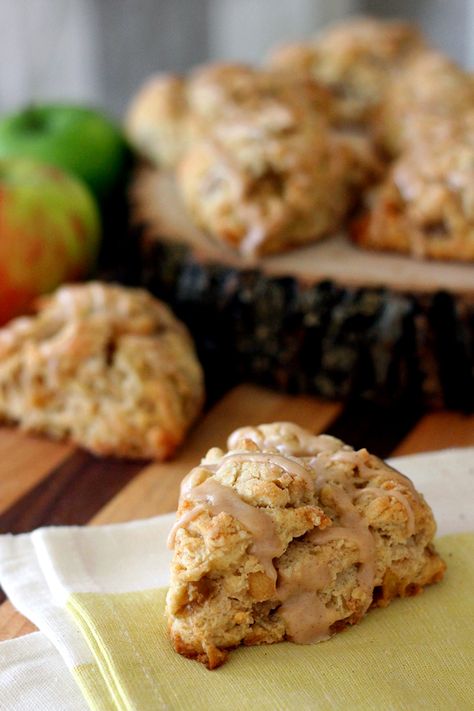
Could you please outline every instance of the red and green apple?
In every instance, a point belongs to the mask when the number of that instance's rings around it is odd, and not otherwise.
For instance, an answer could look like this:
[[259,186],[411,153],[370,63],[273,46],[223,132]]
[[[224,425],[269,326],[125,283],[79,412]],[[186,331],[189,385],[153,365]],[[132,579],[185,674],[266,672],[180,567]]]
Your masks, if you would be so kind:
[[25,311],[34,297],[52,290],[65,281],[77,280],[88,276],[95,265],[100,243],[100,220],[96,202],[89,190],[83,183],[59,168],[23,159],[0,159],[0,324]]
[[13,157],[24,157],[55,165],[71,172],[83,180],[99,200],[106,198],[114,188],[122,176],[127,164],[128,149],[120,129],[110,120],[99,111],[77,105],[55,103],[28,107],[0,119],[0,158]]

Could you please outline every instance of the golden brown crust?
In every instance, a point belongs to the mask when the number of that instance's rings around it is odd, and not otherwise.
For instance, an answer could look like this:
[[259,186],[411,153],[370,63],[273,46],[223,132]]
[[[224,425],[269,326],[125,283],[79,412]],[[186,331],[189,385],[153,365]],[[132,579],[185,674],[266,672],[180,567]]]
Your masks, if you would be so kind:
[[245,110],[257,113],[269,103],[277,101],[289,102],[300,107],[300,111],[311,112],[319,116],[331,117],[333,109],[332,97],[329,92],[307,77],[296,78],[281,72],[274,72],[268,69],[257,69],[245,64],[216,62],[198,67],[187,76],[160,74],[148,79],[131,102],[126,119],[126,128],[130,141],[143,156],[160,166],[168,168],[176,166],[194,142],[212,132],[215,123],[221,123],[227,118],[232,119],[235,112]]
[[412,145],[393,165],[384,182],[375,188],[368,197],[366,213],[354,223],[352,234],[354,241],[361,246],[376,249],[396,251],[427,258],[469,261],[474,260],[474,131],[473,112],[460,119],[441,120],[425,125],[426,132],[416,145]]
[[443,54],[432,50],[419,52],[411,57],[392,77],[388,85],[384,101],[374,118],[374,133],[377,141],[388,154],[395,156],[411,146],[416,147],[436,125],[446,119],[456,120],[465,113],[474,110],[474,81],[472,76]]
[[424,46],[424,40],[415,26],[398,20],[382,21],[371,18],[356,18],[337,24],[309,42],[287,45],[275,51],[270,59],[270,65],[293,72],[298,75],[307,74],[330,91],[334,96],[338,118],[344,123],[366,123],[385,95],[387,80],[392,71],[414,53]]
[[273,101],[259,105],[257,111],[243,111],[215,127],[211,137],[195,144],[182,161],[178,170],[178,180],[186,206],[196,223],[210,235],[251,256],[281,251],[293,246],[317,240],[338,229],[363,187],[372,181],[379,171],[379,165],[368,141],[362,137],[332,133],[321,120],[302,111],[295,104]]
[[160,74],[151,77],[146,81],[132,101],[127,113],[125,126],[128,137],[135,149],[147,159],[164,167],[172,167],[178,162],[192,141],[195,133],[195,128],[191,119],[189,110],[186,81],[183,77],[173,74]]
[[358,453],[332,436],[316,436],[289,422],[240,429],[229,438],[227,452],[214,448],[183,482],[177,522],[170,538],[175,550],[167,599],[168,630],[176,651],[214,668],[225,661],[229,650],[239,645],[269,644],[287,639],[303,643],[324,639],[361,619],[370,606],[385,606],[393,597],[417,594],[424,586],[441,579],[446,567],[431,544],[436,528],[430,508],[408,479],[362,449]]
[[136,458],[167,458],[171,456],[200,410],[203,399],[203,375],[187,331],[166,306],[144,291],[92,282],[84,285],[62,287],[53,295],[40,299],[38,316],[16,319],[0,331],[0,419],[19,424],[26,431],[42,432],[56,438],[67,438],[97,454]]

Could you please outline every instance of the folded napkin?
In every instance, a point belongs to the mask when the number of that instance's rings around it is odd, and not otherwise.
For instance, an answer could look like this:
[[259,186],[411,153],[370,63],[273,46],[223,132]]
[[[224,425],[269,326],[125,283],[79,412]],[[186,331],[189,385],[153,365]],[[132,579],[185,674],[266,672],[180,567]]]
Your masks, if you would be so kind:
[[[331,709],[371,710],[474,709],[472,667],[474,647],[470,622],[474,619],[474,534],[461,532],[474,530],[471,507],[474,499],[474,448],[395,459],[393,464],[409,475],[433,507],[443,537],[436,543],[448,564],[446,579],[415,598],[394,601],[388,609],[371,611],[361,623],[326,642],[308,646],[288,644],[237,649],[222,668],[209,672],[199,664],[181,657],[171,650],[163,614],[169,564],[166,537],[174,517],[170,515],[133,523],[98,527],[45,528],[26,535],[0,537],[0,583],[16,607],[39,627],[50,642],[40,633],[0,645],[0,709],[84,709],[82,699],[70,692],[70,678],[74,677],[91,710],[179,710],[258,709],[276,711]],[[64,704],[59,704],[43,690],[51,685],[48,658],[57,672],[55,692],[60,681],[64,686]],[[32,693],[33,678],[45,699],[42,707]],[[19,695],[23,684],[35,702],[28,706]],[[42,657],[44,673],[42,679],[39,662]],[[3,706],[3,699],[10,698],[9,705]]]

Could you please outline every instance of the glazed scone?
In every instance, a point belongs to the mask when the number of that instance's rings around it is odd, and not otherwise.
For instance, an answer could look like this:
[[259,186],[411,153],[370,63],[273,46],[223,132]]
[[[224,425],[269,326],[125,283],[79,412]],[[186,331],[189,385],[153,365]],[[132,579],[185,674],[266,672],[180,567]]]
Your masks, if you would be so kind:
[[171,640],[177,652],[205,663],[211,670],[225,661],[229,650],[239,645],[266,644],[286,640],[304,644],[325,640],[337,631],[360,620],[371,606],[386,606],[393,597],[412,595],[443,577],[445,566],[433,546],[435,523],[428,505],[407,478],[364,450],[357,451],[328,435],[315,436],[292,423],[276,423],[239,429],[229,437],[227,452],[214,448],[182,482],[178,518],[168,540],[174,551],[166,609]]
[[173,167],[180,159],[193,139],[195,129],[189,111],[186,80],[181,76],[170,74],[159,74],[148,79],[134,98],[129,108],[125,123],[125,129],[128,137],[135,149],[147,159],[164,167]]
[[462,118],[448,122],[439,120],[431,125],[424,124],[425,131],[422,138],[404,153],[392,166],[387,178],[368,195],[366,212],[353,223],[352,234],[355,242],[364,247],[408,253],[416,257],[436,259],[474,261],[474,112]]
[[283,73],[257,69],[245,64],[231,63],[212,63],[197,68],[187,76],[161,74],[151,78],[145,83],[131,103],[126,120],[126,128],[129,139],[142,155],[160,167],[169,168],[176,166],[194,141],[212,131],[215,122],[231,118],[236,110],[278,100],[291,101],[310,111],[329,117],[333,111],[332,97],[329,92],[306,77],[295,78]]
[[332,96],[325,88],[307,76],[296,76],[280,71],[274,71],[270,68],[258,68],[243,64],[217,62],[199,67],[190,74],[187,85],[189,105],[191,111],[201,125],[202,131],[212,128],[213,124],[222,122],[224,117],[232,117],[235,112],[244,109],[257,110],[275,102],[289,102],[303,110],[319,117],[331,118],[334,109]]
[[383,21],[372,18],[355,18],[333,26],[311,41],[289,44],[274,51],[269,60],[270,66],[292,72],[296,75],[307,74],[330,91],[336,99],[338,116],[343,123],[358,124],[367,122],[384,96],[388,77],[393,70],[424,45],[424,40],[417,28],[408,23],[396,20]]
[[278,99],[259,101],[255,107],[242,109],[214,126],[213,134],[194,144],[177,168],[177,180],[186,208],[196,224],[210,236],[240,251],[243,255],[252,257],[275,252],[319,239],[338,229],[364,187],[378,175],[379,164],[369,142],[361,136],[345,135],[331,131],[323,118],[294,102]]
[[175,318],[167,306],[142,290],[91,282],[86,284],[62,287],[52,295],[41,299],[37,316],[18,318],[0,330],[0,420],[17,424],[26,431],[44,433],[58,439],[66,438],[96,454],[133,458],[169,458],[200,411],[203,401],[203,375],[190,337],[184,325]]
[[384,101],[375,117],[374,130],[376,139],[386,152],[392,155],[398,155],[404,150],[416,145],[424,136],[429,125],[445,119],[454,119],[467,112],[474,110],[474,78],[447,57],[437,51],[424,51],[413,56],[390,80]]

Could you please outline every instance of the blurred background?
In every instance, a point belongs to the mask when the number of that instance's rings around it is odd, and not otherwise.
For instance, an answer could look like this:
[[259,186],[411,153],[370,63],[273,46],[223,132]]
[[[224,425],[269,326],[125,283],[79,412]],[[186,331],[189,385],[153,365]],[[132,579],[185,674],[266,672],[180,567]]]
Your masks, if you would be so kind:
[[37,99],[74,99],[101,106],[118,117],[122,114],[131,96],[146,76],[157,70],[183,70],[197,63],[216,58],[259,61],[271,46],[283,41],[309,36],[325,24],[353,14],[372,14],[384,17],[404,17],[416,21],[441,49],[466,66],[474,67],[474,0],[0,0],[0,111],[8,110]]

